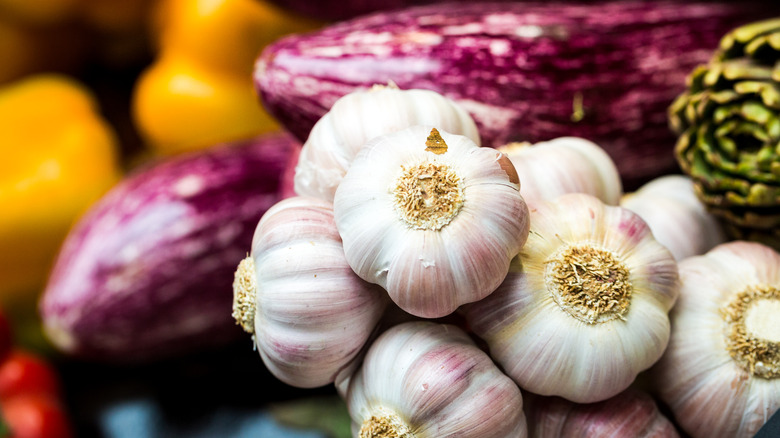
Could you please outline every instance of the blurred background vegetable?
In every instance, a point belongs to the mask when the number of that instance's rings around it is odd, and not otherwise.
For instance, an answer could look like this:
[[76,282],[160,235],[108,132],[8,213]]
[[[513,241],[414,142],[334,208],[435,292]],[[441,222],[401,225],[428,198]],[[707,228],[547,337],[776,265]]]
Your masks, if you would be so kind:
[[74,436],[68,413],[64,402],[60,377],[54,365],[38,354],[27,351],[14,345],[14,336],[4,310],[0,310],[0,436],[18,438],[69,438]]
[[241,332],[231,317],[233,271],[250,247],[255,226],[267,209],[280,199],[280,180],[289,156],[300,145],[289,135],[278,133],[258,137],[250,141],[216,145],[208,149],[168,157],[138,168],[125,178],[89,209],[68,235],[58,256],[41,300],[40,314],[47,336],[62,353],[106,362],[125,363],[158,360],[165,357],[220,347],[236,339]]
[[155,13],[155,25],[152,30],[153,42],[157,52],[154,62],[141,73],[133,91],[132,118],[146,145],[156,154],[169,155],[190,150],[207,148],[218,142],[243,140],[279,129],[278,124],[257,102],[251,78],[251,73],[256,56],[263,47],[285,34],[313,29],[318,23],[282,11],[264,2],[255,0],[160,0]]
[[62,75],[41,75],[27,77],[7,84],[0,89],[0,155],[0,204],[4,207],[0,219],[0,304],[12,310],[15,319],[34,316],[36,301],[44,284],[56,253],[71,225],[84,210],[121,178],[118,142],[113,128],[102,116],[92,91],[78,81]]

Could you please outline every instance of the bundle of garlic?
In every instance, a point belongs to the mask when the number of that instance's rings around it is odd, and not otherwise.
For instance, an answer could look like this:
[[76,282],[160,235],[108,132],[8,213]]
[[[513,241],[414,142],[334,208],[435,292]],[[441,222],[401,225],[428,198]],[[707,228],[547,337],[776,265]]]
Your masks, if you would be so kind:
[[513,262],[508,276],[498,289],[486,298],[463,307],[466,320],[475,333],[487,343],[490,354],[522,388],[540,395],[559,395],[572,401],[586,403],[604,400],[626,389],[635,379],[639,372],[648,368],[659,359],[667,345],[670,329],[668,312],[675,302],[678,291],[677,265],[669,251],[656,241],[644,221],[629,210],[604,204],[592,195],[574,193],[562,195],[553,200],[538,203],[531,212],[531,229],[528,241]]
[[622,194],[622,183],[616,165],[605,151],[598,145],[585,139],[576,137],[561,137],[549,141],[534,143],[512,143],[496,148],[508,156],[515,167],[522,183],[521,194],[528,204],[532,205],[540,201],[553,199],[560,195],[568,193],[585,193],[595,196],[608,205],[617,205]]
[[479,146],[480,140],[476,125],[470,115],[452,100],[434,91],[419,89],[401,90],[392,83],[386,86],[377,85],[367,90],[358,90],[347,94],[337,100],[326,114],[315,124],[301,150],[294,178],[296,194],[316,197],[332,202],[336,189],[358,151],[372,138],[417,125],[433,125],[444,131],[467,136]]
[[679,263],[681,286],[679,301],[671,312],[672,330],[670,343],[662,358],[651,372],[655,386],[683,429],[693,437],[752,437],[780,406],[780,285],[780,254],[764,244],[733,241],[716,246],[704,255],[687,258]]
[[559,438],[564,437],[597,438],[678,438],[679,434],[672,422],[661,413],[655,401],[649,394],[633,388],[629,388],[615,396],[600,402],[585,404],[575,403],[559,397],[547,397],[525,392],[523,396],[523,406],[528,426],[528,436],[534,438]]
[[464,331],[455,326],[421,321],[400,324],[384,332],[370,347],[361,366],[351,378],[346,393],[346,400],[353,426],[353,436],[361,438],[447,438],[454,437],[489,438],[521,438],[527,435],[522,396],[518,387],[498,369],[488,355],[478,348]]
[[671,251],[675,259],[679,261],[691,256],[703,254],[717,245],[726,241],[725,231],[715,216],[708,212],[702,202],[696,195],[692,178],[682,175],[666,175],[650,181],[634,192],[625,194],[620,201],[620,206],[633,211],[646,221],[656,239]]
[[334,222],[331,203],[313,198],[294,197],[278,202],[261,218],[254,235],[250,256],[243,260],[237,270],[234,285],[233,316],[246,332],[251,333],[260,355],[268,368],[278,379],[297,387],[317,387],[332,383],[342,374],[351,372],[350,368],[376,327],[388,302],[386,295],[380,288],[358,278],[346,262],[340,238]]
[[520,183],[513,165],[505,155],[494,149],[480,147],[468,138],[419,125],[371,139],[359,152],[337,189],[334,200],[335,221],[343,242],[347,262],[360,277],[369,282],[381,285],[398,306],[414,316],[434,318],[450,314],[463,304],[480,300],[495,290],[507,274],[510,261],[521,249],[529,233],[528,209],[520,193]]

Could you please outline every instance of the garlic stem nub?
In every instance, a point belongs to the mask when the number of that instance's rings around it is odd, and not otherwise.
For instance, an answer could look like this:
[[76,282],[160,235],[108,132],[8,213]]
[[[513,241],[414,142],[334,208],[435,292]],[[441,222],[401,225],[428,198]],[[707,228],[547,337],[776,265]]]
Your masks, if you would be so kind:
[[739,366],[754,376],[770,379],[780,377],[780,337],[777,325],[769,314],[776,313],[780,306],[780,289],[766,285],[750,286],[736,295],[720,310],[727,325],[726,334],[726,343],[729,354]]
[[232,316],[241,327],[248,333],[254,334],[254,318],[256,310],[256,300],[257,286],[254,261],[251,256],[247,256],[239,264],[234,276],[233,289],[234,294],[233,299]]
[[359,438],[415,438],[415,436],[410,430],[409,426],[402,421],[397,414],[390,412],[386,412],[382,409],[372,415],[364,421],[359,432]]
[[463,195],[461,180],[455,172],[445,164],[427,160],[416,165],[408,166],[402,166],[393,191],[395,207],[400,219],[404,221],[410,228],[425,230],[439,230],[448,224],[459,212],[463,204]]
[[618,256],[611,251],[586,245],[566,245],[547,261],[545,274],[546,282],[554,300],[566,313],[583,322],[590,324],[603,323],[617,318],[624,320],[629,305],[632,287],[629,277],[630,273]]

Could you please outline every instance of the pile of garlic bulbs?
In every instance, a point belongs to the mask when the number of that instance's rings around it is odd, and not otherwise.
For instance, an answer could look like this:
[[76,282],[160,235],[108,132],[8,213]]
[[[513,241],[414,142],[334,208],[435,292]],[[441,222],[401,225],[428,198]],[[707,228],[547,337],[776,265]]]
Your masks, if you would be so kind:
[[[755,246],[736,249],[756,252],[751,276],[721,280],[722,296],[679,297],[700,286],[694,277],[707,277],[707,264],[687,260],[725,260],[725,239],[718,225],[692,194],[692,183],[682,176],[660,178],[632,194],[624,194],[615,164],[599,146],[582,138],[564,137],[533,145],[517,143],[495,148],[481,147],[474,121],[452,101],[430,90],[401,90],[391,85],[353,92],[341,98],[313,129],[300,154],[295,177],[296,196],[281,201],[260,219],[249,256],[238,267],[234,284],[233,318],[250,334],[267,369],[284,382],[301,388],[333,384],[351,412],[354,436],[362,438],[493,437],[549,436],[550,428],[537,425],[525,414],[543,409],[523,402],[525,393],[532,404],[555,397],[575,407],[588,403],[622,404],[643,414],[630,421],[652,423],[661,436],[677,436],[648,394],[625,396],[651,378],[647,389],[669,406],[673,421],[694,437],[715,435],[706,415],[708,375],[715,365],[726,367],[745,388],[758,388],[744,401],[724,388],[717,391],[731,414],[717,425],[722,436],[752,436],[780,404],[780,331],[769,315],[780,310],[780,257]],[[745,276],[749,266],[735,262],[733,273],[721,265],[719,275]],[[765,311],[732,303],[743,298],[761,303]],[[568,414],[568,408],[544,412],[545,421]],[[702,323],[688,323],[687,312],[702,314]],[[596,427],[585,436],[610,436]],[[609,430],[639,430],[617,423]],[[699,342],[704,335],[722,341]],[[737,341],[723,340],[737,332]]]

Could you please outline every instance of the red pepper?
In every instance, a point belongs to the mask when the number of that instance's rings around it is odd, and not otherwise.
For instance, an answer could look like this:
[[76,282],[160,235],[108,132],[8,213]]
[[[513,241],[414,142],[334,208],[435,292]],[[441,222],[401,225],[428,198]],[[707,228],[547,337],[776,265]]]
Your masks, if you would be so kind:
[[0,438],[71,438],[73,434],[62,399],[59,377],[51,364],[38,355],[13,347],[10,326],[4,314],[0,311]]

